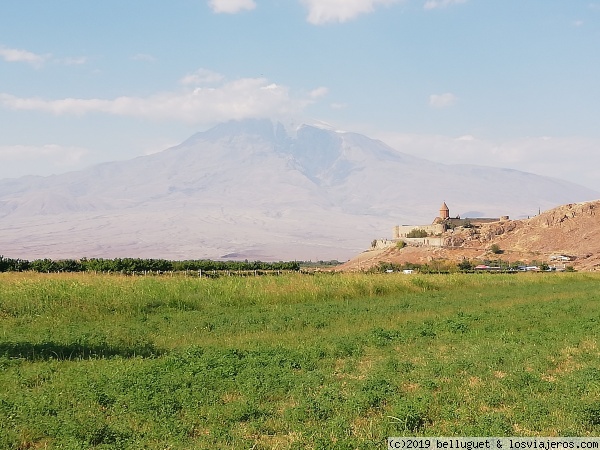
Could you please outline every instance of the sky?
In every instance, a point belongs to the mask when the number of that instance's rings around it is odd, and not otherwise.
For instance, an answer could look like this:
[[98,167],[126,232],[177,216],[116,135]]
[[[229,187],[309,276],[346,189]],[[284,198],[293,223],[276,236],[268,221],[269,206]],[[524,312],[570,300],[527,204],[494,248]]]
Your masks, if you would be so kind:
[[362,133],[387,143],[399,151],[447,164],[469,163],[510,168],[568,180],[600,191],[600,1],[560,0],[493,1],[489,0],[125,0],[60,0],[0,1],[0,178],[63,173],[106,161],[124,160],[161,151],[219,123],[233,119],[260,118],[299,122],[323,121],[336,129]]

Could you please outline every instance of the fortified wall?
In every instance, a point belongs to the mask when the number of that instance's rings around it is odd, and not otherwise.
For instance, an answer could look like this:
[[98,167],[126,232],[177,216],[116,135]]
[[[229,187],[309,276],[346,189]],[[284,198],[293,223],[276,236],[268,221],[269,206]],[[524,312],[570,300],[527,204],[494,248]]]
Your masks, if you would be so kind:
[[372,241],[372,249],[382,249],[391,248],[396,246],[400,240],[404,241],[406,245],[417,247],[425,246],[436,247],[443,247],[446,239],[442,237],[426,237],[422,238],[405,238],[393,240],[385,239],[379,239]]
[[[410,232],[416,230],[422,230],[426,231],[430,235],[438,235],[446,231],[445,225],[441,223],[435,223],[437,224],[425,225],[398,225],[393,227],[393,239],[405,239]],[[408,239],[418,239],[416,238],[407,238]]]

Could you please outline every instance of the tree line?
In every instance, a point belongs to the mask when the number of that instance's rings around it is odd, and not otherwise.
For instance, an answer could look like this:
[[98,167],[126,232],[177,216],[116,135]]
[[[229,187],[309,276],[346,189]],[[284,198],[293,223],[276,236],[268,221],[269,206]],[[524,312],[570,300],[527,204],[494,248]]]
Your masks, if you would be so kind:
[[261,261],[233,261],[191,260],[175,261],[163,259],[123,258],[106,259],[102,258],[83,258],[78,260],[70,259],[53,260],[47,258],[30,261],[22,259],[13,259],[0,256],[0,272],[19,272],[30,271],[48,273],[71,272],[98,272],[109,273],[114,272],[127,273],[195,271],[254,271],[258,270],[271,271],[275,270],[296,271],[300,270],[301,262],[295,261],[265,262]]

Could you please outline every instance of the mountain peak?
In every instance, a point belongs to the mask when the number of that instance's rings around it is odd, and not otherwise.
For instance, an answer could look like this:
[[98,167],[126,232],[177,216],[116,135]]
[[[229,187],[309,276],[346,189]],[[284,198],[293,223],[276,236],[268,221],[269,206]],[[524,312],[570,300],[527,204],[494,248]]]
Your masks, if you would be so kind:
[[282,124],[268,119],[245,119],[243,120],[232,120],[215,126],[206,131],[197,133],[184,142],[185,145],[194,144],[200,141],[215,141],[221,139],[229,139],[233,137],[246,136],[257,136],[267,141],[274,141],[282,136],[283,132],[285,136],[285,130]]
[[482,215],[521,217],[561,204],[597,198],[599,193],[570,183],[516,171],[506,171],[498,168],[443,165],[403,154],[380,142],[359,134],[306,124],[288,132],[280,122],[265,119],[228,122],[194,135],[182,144],[167,151],[47,178],[25,178],[0,182],[0,246],[5,254],[31,259],[38,257],[112,257],[127,256],[181,258],[217,258],[221,255],[234,253],[250,259],[255,255],[277,259],[345,259],[362,250],[371,239],[389,236],[392,225],[432,219],[432,213],[437,214],[440,200],[447,199],[459,211],[480,211]]

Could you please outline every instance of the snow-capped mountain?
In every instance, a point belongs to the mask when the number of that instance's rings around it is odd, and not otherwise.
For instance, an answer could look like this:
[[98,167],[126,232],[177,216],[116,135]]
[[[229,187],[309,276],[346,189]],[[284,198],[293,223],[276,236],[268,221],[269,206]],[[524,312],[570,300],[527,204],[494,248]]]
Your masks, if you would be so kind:
[[524,217],[561,204],[596,199],[599,193],[568,182],[513,170],[476,166],[439,164],[402,153],[366,136],[305,125],[289,133],[281,124],[265,120],[248,120],[222,124],[205,132],[197,133],[181,144],[158,153],[126,161],[101,164],[80,171],[46,177],[28,177],[0,180],[0,254],[20,258],[105,257],[221,258],[274,259],[346,259],[367,248],[373,238],[390,237],[393,224],[431,223],[443,200],[449,205],[452,215],[500,216]]

